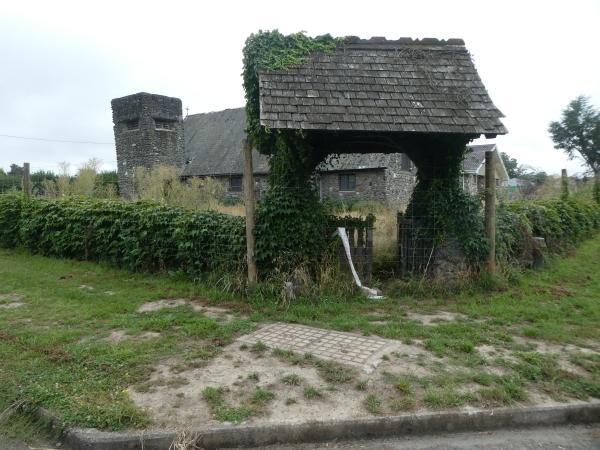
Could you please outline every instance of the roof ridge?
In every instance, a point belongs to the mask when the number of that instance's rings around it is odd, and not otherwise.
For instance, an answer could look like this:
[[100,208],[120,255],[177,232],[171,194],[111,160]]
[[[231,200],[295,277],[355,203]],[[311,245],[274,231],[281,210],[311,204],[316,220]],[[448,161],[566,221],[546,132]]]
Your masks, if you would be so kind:
[[395,40],[377,36],[372,37],[369,39],[362,39],[357,36],[346,36],[344,39],[344,43],[353,45],[356,44],[381,45],[440,45],[461,46],[465,46],[464,40],[460,38],[441,39],[428,37],[419,39],[420,38],[402,37]]
[[190,114],[187,115],[186,118],[189,117],[203,116],[211,114],[218,114],[223,113],[229,111],[237,111],[245,109],[245,108],[246,107],[242,106],[241,107],[233,108],[227,108],[222,110],[214,111],[210,111],[198,113]]

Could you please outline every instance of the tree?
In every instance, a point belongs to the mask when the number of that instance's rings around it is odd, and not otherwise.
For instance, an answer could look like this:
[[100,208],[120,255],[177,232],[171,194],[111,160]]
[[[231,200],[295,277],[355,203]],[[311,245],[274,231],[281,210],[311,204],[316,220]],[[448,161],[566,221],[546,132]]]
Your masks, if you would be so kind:
[[16,164],[11,164],[10,166],[10,170],[8,173],[8,175],[18,176],[22,176],[23,174],[23,167],[20,166]]
[[514,158],[510,157],[507,153],[501,151],[500,155],[508,174],[509,178],[519,178],[523,173],[522,167],[519,167],[518,161]]
[[591,105],[588,97],[580,96],[570,102],[562,112],[561,120],[551,122],[548,129],[556,149],[562,149],[572,160],[578,156],[582,158],[587,166],[592,170],[595,176],[594,198],[600,204],[600,112]]

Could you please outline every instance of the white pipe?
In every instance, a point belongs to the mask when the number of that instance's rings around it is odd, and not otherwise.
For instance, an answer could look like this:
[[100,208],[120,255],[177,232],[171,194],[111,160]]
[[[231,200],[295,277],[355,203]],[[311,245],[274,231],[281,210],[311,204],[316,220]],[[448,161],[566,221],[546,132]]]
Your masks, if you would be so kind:
[[345,227],[338,227],[336,233],[333,235],[337,234],[340,236],[347,258],[351,271],[355,281],[356,285],[361,289],[367,294],[368,298],[375,299],[379,299],[384,298],[377,289],[373,289],[362,285],[353,263],[351,253],[348,236]]

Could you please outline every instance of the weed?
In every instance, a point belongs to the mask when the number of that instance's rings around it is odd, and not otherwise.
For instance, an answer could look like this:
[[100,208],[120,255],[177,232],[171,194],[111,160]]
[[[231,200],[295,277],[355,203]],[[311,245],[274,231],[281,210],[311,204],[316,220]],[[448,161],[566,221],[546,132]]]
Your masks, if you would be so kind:
[[378,414],[382,411],[381,410],[382,403],[380,398],[373,394],[368,394],[365,399],[363,403],[365,407],[370,413],[374,414]]
[[396,390],[404,394],[411,394],[412,392],[412,387],[411,382],[407,378],[399,377],[395,380],[394,386]]
[[447,387],[448,388],[431,388],[427,389],[423,398],[424,403],[429,407],[433,409],[453,408],[462,406],[470,402],[472,402],[476,399],[474,395],[469,393],[467,394],[463,394],[451,388]]
[[264,342],[258,341],[250,347],[251,352],[252,352],[260,356],[269,348],[263,343]]
[[301,384],[301,378],[296,374],[289,374],[282,377],[281,381],[285,384],[293,386],[297,386]]
[[366,380],[359,380],[356,384],[355,386],[356,390],[363,391],[364,391],[367,389],[368,381]]
[[253,393],[250,399],[250,403],[254,406],[260,408],[265,406],[269,402],[275,398],[275,394],[273,392],[257,387]]
[[255,382],[259,382],[260,377],[258,373],[256,372],[252,372],[247,376],[248,380],[254,381]]
[[315,388],[311,386],[306,386],[303,392],[304,397],[309,400],[322,398],[323,397],[321,392]]
[[287,398],[285,401],[285,405],[288,406],[295,404],[297,404],[297,400],[293,398]]
[[319,374],[323,379],[329,383],[347,383],[353,380],[356,375],[356,371],[346,366],[335,362],[318,360],[315,363]]
[[401,398],[393,399],[390,403],[390,409],[395,412],[405,411],[409,411],[414,410],[416,406],[416,402],[413,396],[406,396]]

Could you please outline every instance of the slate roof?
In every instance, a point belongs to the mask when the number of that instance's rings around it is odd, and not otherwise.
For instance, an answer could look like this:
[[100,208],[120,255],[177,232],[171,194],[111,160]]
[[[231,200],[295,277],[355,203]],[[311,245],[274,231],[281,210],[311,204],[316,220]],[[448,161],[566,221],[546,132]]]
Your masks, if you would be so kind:
[[[242,142],[245,136],[246,117],[244,107],[216,112],[190,115],[184,119],[184,129],[186,161],[183,171],[183,176],[220,176],[233,174],[238,175],[243,173],[243,160],[241,156]],[[253,168],[255,174],[268,174],[268,160],[266,156],[260,154],[255,150],[253,154]]]
[[[243,161],[241,155],[241,147],[246,123],[245,108],[235,108],[222,111],[190,115],[184,119],[185,150],[187,162],[183,170],[183,176],[216,176],[241,175],[243,171]],[[343,154],[336,158],[331,158],[319,166],[318,171],[333,171],[375,169],[382,169],[388,166],[391,158],[399,158],[399,154],[388,155],[379,153],[370,154]],[[268,158],[254,150],[253,155],[253,163],[254,175],[268,174]]]
[[467,147],[470,151],[465,156],[463,163],[463,172],[473,174],[480,174],[480,170],[484,167],[485,161],[485,153],[488,151],[494,151],[496,156],[496,164],[498,169],[497,174],[500,173],[503,180],[508,180],[509,178],[508,174],[497,148],[496,144],[486,144],[484,145],[468,145]]
[[263,71],[259,73],[260,111],[261,124],[271,128],[405,132],[435,132],[497,135],[508,133],[499,119],[504,116],[493,104],[476,70],[470,55],[461,39],[438,40],[429,38],[418,40],[403,38],[394,41],[381,38],[367,40],[351,37],[331,53],[318,53],[309,57],[306,62],[275,71]]

